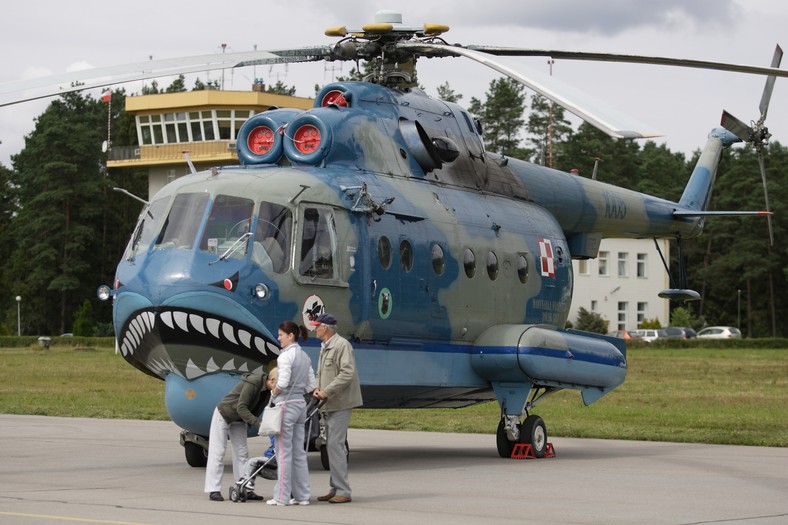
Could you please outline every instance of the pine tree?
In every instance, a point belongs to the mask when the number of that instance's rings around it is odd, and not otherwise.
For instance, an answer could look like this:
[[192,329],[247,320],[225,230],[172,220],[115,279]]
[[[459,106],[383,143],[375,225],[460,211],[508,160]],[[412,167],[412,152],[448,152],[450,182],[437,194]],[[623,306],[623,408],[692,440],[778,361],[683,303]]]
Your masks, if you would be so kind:
[[489,151],[519,158],[526,158],[528,152],[520,147],[521,140],[520,136],[525,123],[524,113],[526,109],[524,87],[521,83],[509,78],[501,78],[492,80],[486,93],[486,101],[482,104],[478,99],[472,98],[469,110],[481,118],[482,122],[485,142]]
[[71,92],[51,103],[45,112],[38,117],[35,129],[26,138],[26,148],[12,158],[15,171],[14,181],[19,197],[19,211],[13,222],[9,236],[16,246],[4,273],[15,295],[22,295],[26,314],[24,318],[32,333],[63,333],[75,306],[81,303],[84,297],[92,297],[97,284],[91,271],[97,263],[103,248],[96,233],[96,225],[101,222],[105,182],[100,167],[102,137],[105,126],[104,103]]

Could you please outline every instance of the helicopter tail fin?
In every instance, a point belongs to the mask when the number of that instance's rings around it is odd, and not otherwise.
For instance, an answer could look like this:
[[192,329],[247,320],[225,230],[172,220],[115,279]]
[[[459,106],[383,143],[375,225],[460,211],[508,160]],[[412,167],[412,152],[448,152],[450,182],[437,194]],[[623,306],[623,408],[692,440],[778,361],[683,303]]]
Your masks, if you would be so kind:
[[733,134],[724,128],[715,128],[709,135],[707,143],[703,150],[681,197],[678,205],[687,212],[707,210],[710,200],[717,169],[723,149],[741,140]]

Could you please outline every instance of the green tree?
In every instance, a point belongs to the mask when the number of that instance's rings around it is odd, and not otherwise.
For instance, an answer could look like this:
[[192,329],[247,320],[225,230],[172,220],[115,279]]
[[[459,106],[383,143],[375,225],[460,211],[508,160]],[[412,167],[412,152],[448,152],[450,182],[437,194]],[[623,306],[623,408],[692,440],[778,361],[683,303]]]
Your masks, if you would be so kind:
[[529,136],[528,141],[535,146],[536,154],[535,162],[545,165],[551,166],[558,150],[558,144],[566,141],[573,131],[570,122],[566,120],[564,110],[561,106],[552,103],[547,99],[538,94],[534,94],[531,99],[531,109],[526,126]]
[[458,103],[463,97],[463,95],[457,93],[452,89],[447,81],[437,87],[438,98],[447,102]]
[[[770,247],[766,220],[756,217],[713,217],[708,220],[702,241],[702,266],[693,272],[702,284],[702,315],[713,324],[737,326],[740,317],[742,331],[747,337],[780,336],[783,329],[780,320],[788,305],[784,291],[787,283],[784,270],[787,262],[784,242]],[[712,207],[717,210],[763,210],[764,197],[757,157],[750,147],[727,151],[718,171]],[[766,156],[770,200],[776,213],[773,222],[775,239],[785,239],[788,233],[780,212],[784,208],[788,198],[781,175],[787,167],[785,148],[773,143],[768,149]]]
[[93,311],[92,306],[89,300],[85,299],[80,307],[76,312],[74,316],[73,331],[74,336],[90,337],[94,335],[95,322],[93,318]]
[[280,79],[272,86],[270,85],[266,86],[265,92],[275,94],[290,96],[295,96],[296,88],[285,85]]
[[569,136],[566,141],[558,146],[560,152],[554,162],[554,167],[566,171],[574,169],[578,170],[580,175],[591,178],[593,172],[596,159],[601,159],[597,178],[602,181],[629,189],[635,189],[638,181],[636,176],[639,172],[640,154],[640,145],[632,140],[618,140],[610,137],[603,132],[586,123],[582,123],[576,132]]
[[105,249],[96,231],[104,217],[106,183],[101,167],[101,146],[106,119],[105,104],[77,93],[70,93],[51,103],[45,112],[37,118],[35,129],[26,138],[25,148],[12,158],[14,169],[14,186],[18,188],[19,210],[13,221],[8,237],[15,247],[4,270],[4,281],[9,284],[13,295],[21,295],[26,333],[63,333],[71,319],[71,314],[84,298],[95,296],[95,272]]
[[164,93],[173,93],[186,92],[187,90],[185,86],[185,77],[181,74],[165,89]]
[[584,307],[580,307],[577,316],[577,321],[574,326],[578,330],[589,332],[604,334],[608,332],[608,321],[602,318],[600,314],[586,310]]
[[502,78],[491,81],[484,104],[475,98],[471,99],[469,110],[482,119],[485,143],[490,151],[499,152],[505,155],[520,158],[526,158],[528,152],[520,147],[521,140],[520,136],[525,123],[524,113],[526,109],[524,87],[521,83],[509,78]]

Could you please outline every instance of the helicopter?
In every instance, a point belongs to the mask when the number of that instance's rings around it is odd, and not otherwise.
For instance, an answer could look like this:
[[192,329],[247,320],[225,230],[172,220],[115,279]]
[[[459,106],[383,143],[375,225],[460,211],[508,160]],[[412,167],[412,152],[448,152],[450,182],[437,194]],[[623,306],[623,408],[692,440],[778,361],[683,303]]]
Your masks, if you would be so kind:
[[[117,349],[133,367],[164,381],[166,409],[178,427],[189,465],[204,466],[211,411],[242,373],[270,366],[280,351],[275,329],[285,319],[305,325],[327,311],[338,319],[338,331],[354,344],[365,408],[459,408],[495,400],[500,409],[495,446],[500,457],[510,457],[517,444],[527,444],[538,458],[548,453],[547,425],[534,409],[560,390],[577,390],[589,406],[625,382],[628,352],[622,339],[565,328],[573,293],[572,259],[596,258],[602,238],[672,238],[680,242],[699,236],[709,215],[770,214],[766,195],[766,212],[708,210],[715,176],[723,149],[745,140],[761,153],[770,136],[764,123],[775,78],[788,73],[779,69],[782,52],[778,45],[770,67],[625,55],[451,45],[440,37],[450,29],[442,24],[405,25],[399,12],[382,11],[360,29],[330,28],[325,35],[341,39],[335,45],[182,59],[100,70],[61,75],[49,83],[81,82],[69,89],[85,89],[168,74],[261,64],[316,61],[367,61],[371,67],[363,81],[330,82],[317,93],[312,110],[272,109],[251,117],[238,132],[237,149],[240,165],[193,172],[170,182],[146,202],[111,284],[99,287],[99,298],[112,301]],[[431,98],[418,88],[417,59],[463,56],[517,80],[620,140],[655,136],[621,114],[610,114],[555,80],[510,67],[498,57],[532,55],[708,68],[768,76],[759,120],[749,125],[724,112],[721,126],[712,130],[678,203],[485,150],[481,123],[458,104]],[[659,295],[676,301],[698,299],[680,268],[679,285]],[[54,89],[14,98],[16,102],[63,92]],[[312,340],[303,347],[315,361],[320,348]],[[43,87],[45,81],[26,81],[13,89]]]

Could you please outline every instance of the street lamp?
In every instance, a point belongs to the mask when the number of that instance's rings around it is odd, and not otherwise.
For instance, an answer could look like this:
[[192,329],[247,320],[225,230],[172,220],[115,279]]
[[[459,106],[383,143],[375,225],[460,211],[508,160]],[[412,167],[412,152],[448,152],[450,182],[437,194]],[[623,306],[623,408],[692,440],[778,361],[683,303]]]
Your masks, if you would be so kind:
[[20,297],[22,296],[16,296],[18,315],[18,336],[21,336],[21,311],[20,307],[22,298]]

